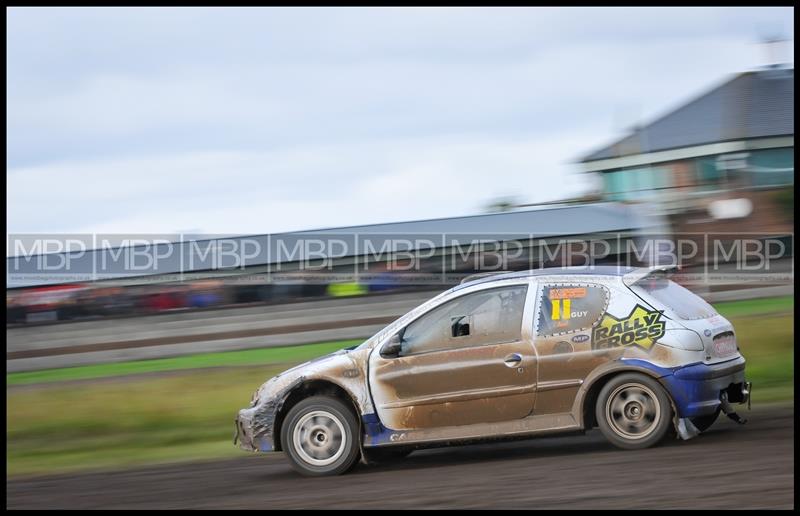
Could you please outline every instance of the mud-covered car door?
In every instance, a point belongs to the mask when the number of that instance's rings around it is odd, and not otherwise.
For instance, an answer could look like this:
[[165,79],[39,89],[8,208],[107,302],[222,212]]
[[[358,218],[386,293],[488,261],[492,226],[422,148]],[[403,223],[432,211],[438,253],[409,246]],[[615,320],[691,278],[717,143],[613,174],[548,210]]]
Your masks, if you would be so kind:
[[370,389],[378,415],[385,426],[397,430],[405,430],[504,421],[527,417],[532,412],[536,377],[536,357],[531,341],[532,299],[529,300],[527,283],[474,291],[450,300],[415,319],[401,331],[401,351],[395,356],[386,356],[379,347],[371,352],[369,368]]
[[539,362],[537,397],[534,411],[535,415],[569,412],[579,388],[586,376],[597,366],[610,359],[608,351],[594,349],[592,343],[592,329],[600,320],[609,305],[610,291],[607,286],[591,283],[566,283],[552,282],[541,285],[537,305],[537,315],[535,321],[535,344]]

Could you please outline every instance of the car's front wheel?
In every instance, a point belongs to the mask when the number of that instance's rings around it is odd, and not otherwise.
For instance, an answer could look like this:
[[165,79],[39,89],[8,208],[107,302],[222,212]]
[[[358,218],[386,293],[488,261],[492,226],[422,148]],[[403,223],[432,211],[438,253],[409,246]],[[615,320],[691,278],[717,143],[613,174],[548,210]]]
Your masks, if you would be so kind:
[[618,447],[626,449],[640,449],[652,446],[661,441],[668,433],[672,422],[672,409],[668,394],[655,379],[639,373],[625,373],[611,379],[600,391],[596,407],[596,417],[600,430],[611,443]]
[[281,443],[293,467],[300,473],[307,476],[337,475],[345,472],[355,464],[359,455],[359,433],[357,421],[351,409],[338,399],[327,396],[314,396],[301,401],[289,410],[281,429]]

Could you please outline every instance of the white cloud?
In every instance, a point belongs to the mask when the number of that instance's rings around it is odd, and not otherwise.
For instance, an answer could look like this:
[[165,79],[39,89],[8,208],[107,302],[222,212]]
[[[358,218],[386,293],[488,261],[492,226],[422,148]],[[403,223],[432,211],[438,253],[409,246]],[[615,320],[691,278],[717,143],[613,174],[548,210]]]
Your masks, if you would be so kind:
[[467,214],[481,209],[491,198],[511,195],[528,202],[545,201],[580,192],[584,178],[574,178],[571,185],[552,177],[568,178],[572,166],[562,160],[584,137],[555,135],[548,138],[519,138],[512,140],[478,140],[467,138],[385,141],[366,144],[308,147],[262,152],[201,152],[166,156],[74,162],[10,169],[7,178],[9,190],[17,193],[9,198],[9,219],[18,221],[12,232],[25,232],[50,227],[54,231],[95,232],[172,232],[190,228],[211,233],[260,233]]
[[8,18],[7,141],[8,231],[167,232],[188,229],[227,233],[256,233],[474,213],[494,197],[512,195],[529,203],[579,194],[590,184],[570,162],[615,138],[630,122],[650,119],[722,81],[726,75],[754,67],[760,60],[754,41],[767,30],[794,35],[789,9],[214,9],[10,9]]

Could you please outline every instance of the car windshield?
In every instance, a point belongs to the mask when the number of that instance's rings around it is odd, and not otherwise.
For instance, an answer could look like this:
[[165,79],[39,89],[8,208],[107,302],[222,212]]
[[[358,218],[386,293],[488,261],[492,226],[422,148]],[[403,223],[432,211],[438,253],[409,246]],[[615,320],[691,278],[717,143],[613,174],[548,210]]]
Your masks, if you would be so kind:
[[652,275],[644,278],[633,285],[630,289],[644,298],[656,301],[656,308],[667,308],[676,318],[688,320],[709,318],[717,314],[715,309],[700,297],[682,286],[661,275]]

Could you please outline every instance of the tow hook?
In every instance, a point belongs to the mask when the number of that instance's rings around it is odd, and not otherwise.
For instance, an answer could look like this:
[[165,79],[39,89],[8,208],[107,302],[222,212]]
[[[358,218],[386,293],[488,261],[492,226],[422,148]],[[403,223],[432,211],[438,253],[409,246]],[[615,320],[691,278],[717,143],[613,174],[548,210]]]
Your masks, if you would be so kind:
[[721,409],[726,415],[728,417],[739,424],[745,424],[747,421],[747,419],[743,418],[736,413],[733,409],[728,400],[727,392],[723,391],[720,397],[721,403]]
[[745,382],[743,388],[743,396],[746,398],[747,402],[747,407],[749,411],[751,408],[751,401],[752,383],[750,382]]

